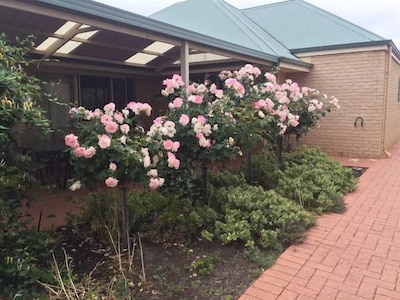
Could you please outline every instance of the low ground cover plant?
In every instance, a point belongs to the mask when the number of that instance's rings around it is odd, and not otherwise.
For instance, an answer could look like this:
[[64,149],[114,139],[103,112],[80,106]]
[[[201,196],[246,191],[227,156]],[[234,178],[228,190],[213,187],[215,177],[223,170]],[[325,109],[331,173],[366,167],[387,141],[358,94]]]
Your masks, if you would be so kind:
[[342,167],[340,164],[318,149],[312,148],[302,148],[292,154],[288,154],[284,161],[283,169],[280,173],[276,190],[279,193],[291,199],[306,209],[317,213],[338,212],[342,212],[345,208],[345,204],[343,198],[345,194],[355,189],[358,181],[353,177],[350,169]]

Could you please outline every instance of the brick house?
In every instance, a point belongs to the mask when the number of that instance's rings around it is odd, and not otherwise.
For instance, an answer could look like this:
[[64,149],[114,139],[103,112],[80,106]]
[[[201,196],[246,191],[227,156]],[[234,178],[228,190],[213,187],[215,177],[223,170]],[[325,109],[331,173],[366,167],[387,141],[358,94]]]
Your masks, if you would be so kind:
[[[301,0],[293,0],[241,10],[234,7],[221,0],[193,0],[177,3],[155,14],[149,18],[117,9],[89,0],[35,0],[2,0],[0,4],[0,27],[11,40],[15,36],[35,35],[37,47],[29,54],[34,58],[53,58],[59,61],[43,62],[38,69],[32,71],[45,80],[56,80],[61,83],[56,87],[45,86],[50,91],[57,94],[63,102],[81,104],[91,108],[101,106],[110,101],[121,105],[133,99],[150,102],[154,108],[154,116],[162,114],[167,107],[164,99],[160,97],[161,81],[175,73],[181,73],[186,80],[203,80],[205,76],[215,79],[218,72],[224,69],[236,69],[248,62],[267,70],[273,66],[279,66],[279,80],[290,78],[304,85],[319,89],[323,93],[337,96],[340,101],[341,109],[332,113],[304,139],[303,143],[319,146],[330,154],[363,157],[383,157],[394,143],[400,139],[400,98],[399,89],[400,67],[400,52],[392,42],[310,4]],[[68,127],[67,110],[47,103],[49,116],[58,128]],[[207,18],[193,18],[193,10],[198,15]]]

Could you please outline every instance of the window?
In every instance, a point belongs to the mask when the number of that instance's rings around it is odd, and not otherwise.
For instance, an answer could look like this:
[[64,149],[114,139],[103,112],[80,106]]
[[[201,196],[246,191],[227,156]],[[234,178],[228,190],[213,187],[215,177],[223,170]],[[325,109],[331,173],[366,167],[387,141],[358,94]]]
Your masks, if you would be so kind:
[[133,79],[129,78],[115,77],[114,78],[108,77],[84,75],[79,75],[80,91],[80,95],[81,105],[85,106],[88,109],[102,108],[106,104],[113,101],[116,105],[117,109],[121,109],[125,107],[129,99],[133,99],[135,94],[134,89],[134,84]]
[[[68,74],[40,73],[38,73],[36,77],[43,81],[43,91],[48,94],[52,96],[57,98],[58,102],[65,103],[69,104],[74,102],[73,83],[73,76]],[[69,121],[69,116],[68,114],[70,106],[64,105],[60,105],[47,100],[48,98],[38,100],[38,104],[47,112],[47,118],[52,121],[53,127],[58,128],[66,128],[70,126]]]

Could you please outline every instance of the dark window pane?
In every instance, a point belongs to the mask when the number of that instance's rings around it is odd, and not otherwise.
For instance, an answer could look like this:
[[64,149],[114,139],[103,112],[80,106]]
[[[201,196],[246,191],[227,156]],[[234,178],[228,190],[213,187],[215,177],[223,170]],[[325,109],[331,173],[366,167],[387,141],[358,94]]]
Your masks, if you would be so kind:
[[118,110],[125,108],[126,104],[127,104],[126,97],[126,80],[122,78],[113,78],[113,100]]

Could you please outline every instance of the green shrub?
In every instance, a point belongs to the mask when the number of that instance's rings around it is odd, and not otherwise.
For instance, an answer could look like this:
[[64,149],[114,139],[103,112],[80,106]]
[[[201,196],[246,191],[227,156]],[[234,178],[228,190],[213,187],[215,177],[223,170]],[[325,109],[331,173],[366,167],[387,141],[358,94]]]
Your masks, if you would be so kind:
[[[224,201],[222,214],[222,218],[215,222],[214,235],[224,243],[239,241],[245,242],[246,246],[252,247],[257,244],[265,248],[280,249],[283,242],[285,244],[297,241],[301,238],[302,234],[314,221],[313,216],[289,200],[272,191],[265,192],[261,187],[248,186],[242,187],[221,188],[217,192]],[[203,232],[203,235],[209,235],[210,232]]]
[[356,188],[357,181],[352,175],[350,170],[343,167],[324,153],[317,149],[307,148],[301,148],[293,154],[286,156],[284,162],[284,169],[280,174],[276,191],[285,197],[293,200],[301,205],[306,209],[319,213],[330,212],[339,212],[343,211],[345,207],[343,199],[343,195]]
[[276,187],[278,180],[279,162],[276,154],[274,150],[267,146],[260,153],[252,156],[251,163],[252,178],[251,183],[253,185],[258,185],[262,186],[266,190],[272,189]]
[[208,206],[214,208],[218,213],[222,213],[222,207],[224,203],[225,199],[224,195],[220,195],[221,188],[238,187],[244,187],[248,186],[245,176],[242,172],[237,173],[229,171],[219,171],[217,172],[212,172],[209,177],[208,192]]
[[[128,191],[128,215],[132,233],[139,232],[151,237],[162,237],[170,240],[188,237],[207,225],[214,222],[217,218],[216,212],[212,209],[206,206],[193,206],[191,201],[171,195],[165,195],[158,192],[143,190]],[[80,219],[90,225],[92,231],[96,232],[107,240],[108,236],[107,230],[110,230],[113,236],[116,237],[121,227],[120,213],[121,209],[121,197],[119,193],[113,191],[109,191],[105,193],[92,193],[87,198],[83,213]]]
[[2,247],[0,251],[0,295],[12,297],[13,295],[18,293],[20,295],[18,299],[32,299],[32,295],[37,295],[44,291],[37,281],[54,283],[54,279],[51,270],[50,260],[54,245],[54,241],[48,233],[31,230],[10,233],[4,239]]

